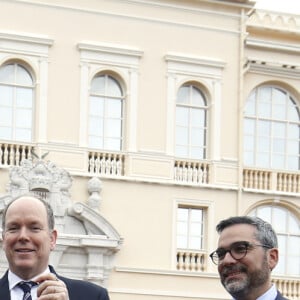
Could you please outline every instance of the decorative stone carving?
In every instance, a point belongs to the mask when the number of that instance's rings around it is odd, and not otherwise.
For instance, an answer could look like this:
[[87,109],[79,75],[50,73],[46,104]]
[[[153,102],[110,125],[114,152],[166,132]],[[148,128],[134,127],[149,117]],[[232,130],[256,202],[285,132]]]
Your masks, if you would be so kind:
[[[57,269],[60,274],[70,277],[87,280],[104,285],[113,266],[113,258],[115,253],[119,250],[122,241],[119,234],[107,220],[99,213],[100,195],[102,188],[102,184],[100,180],[95,177],[89,180],[87,188],[90,194],[86,204],[83,202],[72,202],[69,190],[72,184],[72,179],[69,173],[63,169],[58,168],[52,161],[44,161],[38,158],[36,161],[28,160],[23,160],[20,166],[15,166],[11,168],[9,173],[10,181],[8,185],[8,194],[4,195],[0,198],[0,212],[2,220],[2,211],[9,201],[13,198],[29,192],[33,192],[44,198],[53,207],[58,234],[58,239],[56,248],[51,255],[51,264]],[[0,257],[0,269],[3,273],[7,267],[7,263],[2,250]]]
[[102,188],[102,184],[99,178],[95,177],[94,177],[88,181],[88,190],[90,194],[90,196],[88,200],[88,204],[91,208],[96,210],[99,209],[101,199],[100,195]]

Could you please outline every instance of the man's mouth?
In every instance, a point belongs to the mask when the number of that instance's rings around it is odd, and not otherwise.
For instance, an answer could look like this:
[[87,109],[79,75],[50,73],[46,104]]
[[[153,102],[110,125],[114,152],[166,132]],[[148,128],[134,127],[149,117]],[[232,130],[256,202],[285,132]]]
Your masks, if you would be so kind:
[[29,253],[34,251],[31,249],[16,249],[15,251],[19,253]]
[[228,273],[224,274],[224,278],[229,279],[240,276],[242,273],[241,271],[234,271],[232,272],[226,272]]

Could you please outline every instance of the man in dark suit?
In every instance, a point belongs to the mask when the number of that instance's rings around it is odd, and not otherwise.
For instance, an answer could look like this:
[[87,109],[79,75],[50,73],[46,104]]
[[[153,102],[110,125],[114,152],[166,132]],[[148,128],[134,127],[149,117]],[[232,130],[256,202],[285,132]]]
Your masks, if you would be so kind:
[[218,267],[221,282],[226,290],[236,300],[255,300],[263,296],[263,299],[274,300],[286,300],[271,282],[271,272],[277,264],[278,260],[278,246],[277,237],[275,232],[270,224],[257,217],[242,216],[238,216],[223,220],[218,224],[216,228],[219,235],[218,248],[210,256],[212,260]]
[[31,196],[21,196],[8,204],[3,213],[2,226],[3,247],[9,264],[9,269],[0,280],[0,299],[11,300],[16,300],[23,299],[23,291],[19,283],[25,281],[32,285],[30,293],[33,300],[46,295],[52,299],[63,300],[109,300],[107,290],[95,284],[85,281],[72,279],[60,276],[55,271],[52,266],[49,266],[49,260],[50,252],[55,248],[57,237],[57,232],[54,228],[54,217],[52,209],[49,204],[44,201]]

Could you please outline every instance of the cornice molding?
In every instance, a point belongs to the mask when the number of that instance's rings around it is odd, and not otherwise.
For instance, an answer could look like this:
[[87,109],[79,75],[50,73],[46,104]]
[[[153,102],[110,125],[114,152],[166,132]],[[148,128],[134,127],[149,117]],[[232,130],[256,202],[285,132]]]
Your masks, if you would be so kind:
[[263,10],[255,10],[251,15],[247,21],[247,25],[248,29],[260,30],[276,32],[283,34],[293,34],[300,35],[300,16],[294,14],[280,13],[271,11]]
[[245,41],[245,45],[249,47],[253,47],[258,48],[269,50],[276,50],[282,52],[282,51],[287,52],[297,53],[300,54],[300,44],[284,43],[275,42],[271,41],[263,40],[252,38],[247,38]]

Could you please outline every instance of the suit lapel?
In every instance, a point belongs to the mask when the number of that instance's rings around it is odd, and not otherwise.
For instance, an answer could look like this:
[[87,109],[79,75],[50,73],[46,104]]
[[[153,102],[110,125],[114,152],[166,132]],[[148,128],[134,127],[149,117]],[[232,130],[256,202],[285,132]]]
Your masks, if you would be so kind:
[[8,280],[8,272],[6,272],[4,276],[0,279],[0,299],[4,299],[8,300],[12,299],[10,297],[10,295]]

